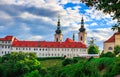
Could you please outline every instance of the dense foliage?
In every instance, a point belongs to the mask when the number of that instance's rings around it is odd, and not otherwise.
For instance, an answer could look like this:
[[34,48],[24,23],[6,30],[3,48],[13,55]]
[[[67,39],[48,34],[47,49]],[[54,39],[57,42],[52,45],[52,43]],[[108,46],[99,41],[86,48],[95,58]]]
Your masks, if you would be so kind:
[[[112,77],[119,76],[120,74],[120,66],[119,68],[120,63],[120,59],[119,55],[118,57],[112,56],[111,58],[112,53],[107,53],[107,56],[104,56],[100,58],[94,58],[92,57],[88,59],[84,58],[78,58],[78,57],[71,59],[65,58],[67,59],[57,59],[53,59],[43,60],[43,59],[38,61],[38,59],[36,57],[35,53],[30,53],[18,52],[13,52],[10,54],[5,55],[1,57],[0,58],[0,77]],[[43,62],[44,60],[46,64],[49,64],[46,66],[45,67],[43,63],[42,65],[39,63]],[[60,63],[54,63],[57,62],[60,61],[62,62]],[[54,65],[51,65],[52,64]]]
[[100,57],[115,57],[115,54],[111,52],[106,52],[108,53],[101,53]]
[[114,51],[115,55],[118,55],[120,52],[120,46],[118,45],[114,47]]
[[89,41],[88,54],[98,54],[99,52],[99,47],[94,44],[95,39],[93,38],[92,37],[90,41]]
[[36,55],[35,53],[31,53],[17,52],[19,53],[15,52],[11,52],[13,53],[5,55],[2,57],[2,60],[0,64],[0,77],[24,77],[24,74],[29,73],[36,70],[40,70],[40,63],[38,60],[37,62]]
[[89,46],[88,49],[88,54],[98,54],[99,52],[99,48],[97,46],[93,45],[94,46]]

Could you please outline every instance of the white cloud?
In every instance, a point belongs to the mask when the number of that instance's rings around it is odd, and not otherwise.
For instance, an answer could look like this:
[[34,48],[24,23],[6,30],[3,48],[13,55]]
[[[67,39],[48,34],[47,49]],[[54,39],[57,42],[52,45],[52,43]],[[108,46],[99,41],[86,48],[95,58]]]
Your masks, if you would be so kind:
[[14,24],[14,19],[8,14],[2,11],[0,11],[0,23],[8,23],[10,24],[5,26],[10,26]]
[[91,23],[90,26],[98,26],[98,24],[94,22],[95,23]]
[[0,26],[0,30],[2,30],[6,28],[4,26]]
[[29,36],[28,40],[32,40],[37,41],[42,39],[42,36],[38,35],[33,35],[35,36]]
[[110,18],[112,17],[108,14],[103,13],[103,11],[101,10],[96,10],[95,7],[92,8],[85,10],[87,12],[85,14],[91,17],[88,17],[94,19],[99,20],[103,18]]
[[106,40],[111,36],[112,36],[113,32],[114,33],[111,29],[112,28],[99,28],[94,31],[89,30],[88,33],[87,37],[88,36],[89,37],[93,37],[97,40],[95,41],[101,41],[102,42]]
[[30,28],[24,23],[22,23],[20,27],[21,30],[22,28],[22,31],[27,31],[25,32],[30,31]]

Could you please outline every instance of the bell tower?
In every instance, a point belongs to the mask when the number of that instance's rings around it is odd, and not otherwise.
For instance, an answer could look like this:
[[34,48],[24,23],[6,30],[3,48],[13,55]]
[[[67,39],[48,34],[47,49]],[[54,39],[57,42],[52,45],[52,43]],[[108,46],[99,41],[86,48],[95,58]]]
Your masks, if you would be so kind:
[[81,21],[81,26],[79,30],[78,37],[78,42],[82,42],[82,43],[86,44],[86,36],[87,34],[85,30],[86,30],[84,27],[84,22],[83,15]]
[[57,42],[62,42],[63,37],[60,25],[60,16],[58,16],[57,29],[55,32],[57,33],[54,35],[54,41]]

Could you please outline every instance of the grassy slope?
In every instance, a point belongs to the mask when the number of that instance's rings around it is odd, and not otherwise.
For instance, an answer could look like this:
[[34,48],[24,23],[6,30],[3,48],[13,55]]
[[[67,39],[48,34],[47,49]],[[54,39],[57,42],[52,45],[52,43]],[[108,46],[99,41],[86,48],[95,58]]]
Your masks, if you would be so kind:
[[61,66],[62,65],[62,61],[64,60],[58,59],[51,59],[47,60],[41,60],[40,62],[42,67],[47,68],[57,65],[57,66]]

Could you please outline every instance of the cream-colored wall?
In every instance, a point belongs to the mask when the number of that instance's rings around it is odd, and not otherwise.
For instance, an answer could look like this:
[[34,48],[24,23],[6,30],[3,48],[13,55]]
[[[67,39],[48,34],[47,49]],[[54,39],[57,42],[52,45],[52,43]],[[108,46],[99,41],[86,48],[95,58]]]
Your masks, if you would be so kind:
[[115,46],[118,45],[120,45],[120,34],[116,34],[118,35],[115,35]]
[[61,34],[55,34],[54,36],[54,40],[56,43],[58,37],[58,42],[62,42],[63,38],[63,35]]
[[[87,34],[86,32],[79,32],[78,35],[78,41],[83,43],[86,44],[86,40]],[[83,37],[82,41],[81,38],[81,37]]]
[[[113,42],[109,43],[104,43],[104,53],[109,52],[107,51],[112,52],[113,52],[114,48],[115,44],[116,43]],[[113,50],[108,50],[109,47],[112,47],[113,49]]]

